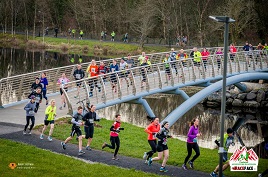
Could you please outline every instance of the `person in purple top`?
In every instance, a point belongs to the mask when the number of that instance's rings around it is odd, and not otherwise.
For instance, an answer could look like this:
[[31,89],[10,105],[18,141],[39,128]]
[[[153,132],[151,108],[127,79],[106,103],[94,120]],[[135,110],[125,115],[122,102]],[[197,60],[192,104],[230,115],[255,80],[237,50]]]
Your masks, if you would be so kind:
[[43,98],[47,99],[46,100],[46,105],[48,105],[48,99],[46,95],[47,91],[46,86],[47,88],[48,82],[48,81],[46,77],[46,73],[44,73],[46,72],[42,73],[40,80],[40,84],[42,85],[42,88]]
[[[190,128],[187,137],[188,135],[187,142],[187,148],[188,154],[185,159],[183,164],[182,167],[185,170],[187,170],[187,165],[186,167],[187,160],[190,167],[190,168],[194,168],[194,167],[193,163],[195,159],[197,159],[200,154],[199,145],[198,147],[197,139],[200,135],[201,137],[201,133],[199,133],[199,122],[198,118],[196,118],[192,120],[190,124]],[[194,149],[195,153],[196,153],[194,157],[189,161],[188,161],[192,154],[192,149]]]

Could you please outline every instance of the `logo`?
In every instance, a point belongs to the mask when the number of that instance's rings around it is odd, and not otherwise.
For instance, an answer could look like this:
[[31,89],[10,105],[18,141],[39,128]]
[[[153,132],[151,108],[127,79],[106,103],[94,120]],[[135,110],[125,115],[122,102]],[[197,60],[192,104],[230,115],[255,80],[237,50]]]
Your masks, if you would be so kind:
[[11,163],[8,165],[13,171],[15,169],[17,165],[15,164],[17,163]]
[[244,145],[241,150],[239,149],[236,150],[231,157],[230,160],[231,171],[257,171],[258,163],[258,157],[252,148],[248,150],[247,149]]

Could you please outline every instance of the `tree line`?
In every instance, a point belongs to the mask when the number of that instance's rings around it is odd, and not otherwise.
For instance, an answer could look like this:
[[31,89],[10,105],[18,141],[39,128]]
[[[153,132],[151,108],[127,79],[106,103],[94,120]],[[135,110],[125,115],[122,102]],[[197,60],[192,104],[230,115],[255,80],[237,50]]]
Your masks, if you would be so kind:
[[56,27],[62,32],[67,32],[69,28],[83,29],[84,33],[100,36],[101,31],[106,31],[109,35],[113,30],[118,35],[128,34],[138,38],[142,46],[147,37],[156,38],[161,38],[167,41],[180,36],[187,36],[189,42],[195,45],[202,46],[211,46],[223,41],[223,36],[224,24],[215,22],[207,16],[212,15],[229,16],[237,21],[230,24],[230,41],[239,44],[243,43],[247,40],[255,42],[259,42],[267,40],[268,18],[266,14],[266,8],[268,5],[268,0],[170,0],[41,0],[6,0],[0,2],[0,27],[3,33],[11,31],[14,35],[17,31],[32,32],[35,34],[38,27],[44,29],[46,26],[52,29]]

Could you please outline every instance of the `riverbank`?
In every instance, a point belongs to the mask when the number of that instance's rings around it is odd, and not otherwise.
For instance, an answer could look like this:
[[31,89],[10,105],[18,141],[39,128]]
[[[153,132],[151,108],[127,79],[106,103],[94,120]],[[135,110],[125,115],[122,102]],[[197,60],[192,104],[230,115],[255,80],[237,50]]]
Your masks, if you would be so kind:
[[104,57],[107,58],[112,58],[126,56],[129,54],[134,55],[140,55],[142,51],[149,53],[165,52],[171,50],[167,47],[163,46],[144,46],[144,48],[140,48],[138,44],[132,44],[116,42],[107,41],[103,41],[84,39],[83,40],[68,38],[63,38],[45,37],[43,42],[43,37],[35,37],[33,40],[31,36],[28,41],[24,35],[15,35],[12,38],[11,34],[0,34],[0,46],[10,48],[19,48],[27,50],[45,50],[63,53],[75,54]]

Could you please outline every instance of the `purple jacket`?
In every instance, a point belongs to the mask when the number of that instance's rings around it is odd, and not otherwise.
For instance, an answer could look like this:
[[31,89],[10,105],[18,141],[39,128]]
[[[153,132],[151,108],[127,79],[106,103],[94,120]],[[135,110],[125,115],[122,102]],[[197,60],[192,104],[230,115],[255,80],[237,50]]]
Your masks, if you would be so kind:
[[195,129],[194,125],[190,127],[189,131],[187,137],[188,135],[187,142],[189,143],[193,143],[194,138],[196,138],[199,131],[198,127],[196,128]]

